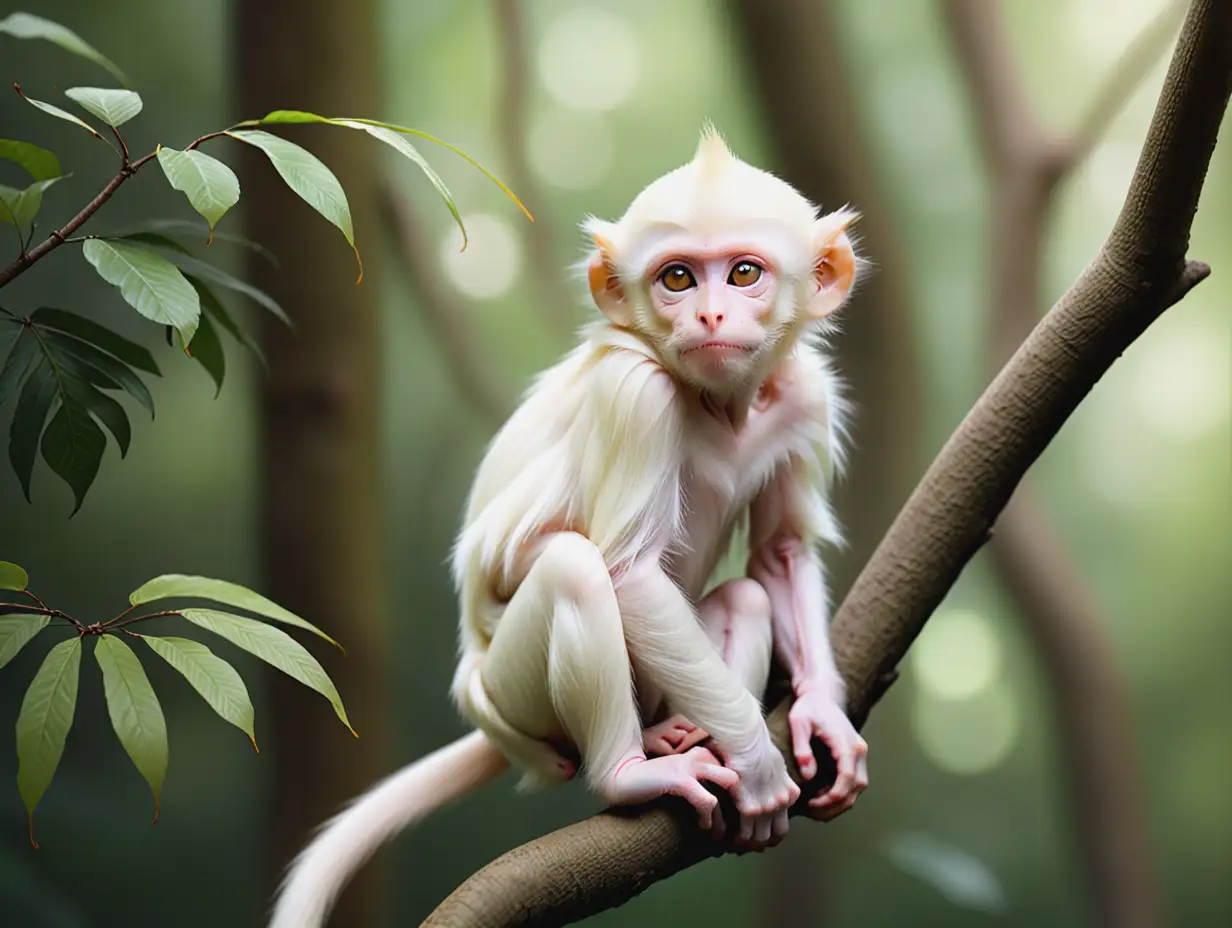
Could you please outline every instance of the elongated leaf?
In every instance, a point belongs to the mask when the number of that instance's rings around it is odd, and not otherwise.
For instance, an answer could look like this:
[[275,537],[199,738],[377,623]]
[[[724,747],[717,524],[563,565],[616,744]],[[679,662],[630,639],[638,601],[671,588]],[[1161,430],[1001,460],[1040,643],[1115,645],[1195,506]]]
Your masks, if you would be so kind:
[[88,367],[105,375],[107,380],[100,382],[83,371],[87,380],[100,386],[122,388],[140,402],[153,418],[154,412],[153,398],[147,386],[127,365],[90,344],[59,332],[48,332],[43,335],[43,345],[55,354],[54,361],[61,362],[65,353]]
[[79,379],[66,371],[66,384],[69,402],[77,404],[94,415],[111,433],[119,446],[121,457],[125,456],[131,441],[131,427],[126,413],[119,403],[87,381]]
[[50,616],[27,613],[16,613],[0,617],[0,668],[4,667],[12,658],[50,622]]
[[176,189],[184,192],[193,208],[206,219],[209,225],[211,241],[213,228],[226,212],[239,201],[240,185],[235,173],[223,162],[196,150],[184,151],[161,147],[158,151],[158,160],[170,184]]
[[118,127],[139,114],[143,106],[140,96],[134,92],[129,90],[88,87],[74,87],[65,90],[65,95],[93,115],[112,127]]
[[79,510],[85,495],[97,474],[106,445],[106,437],[86,409],[76,403],[62,403],[44,432],[41,447],[44,458],[53,471],[69,484],[75,496],[74,514]]
[[108,634],[99,638],[93,654],[102,672],[109,715],[120,742],[152,790],[155,803],[154,821],[158,818],[160,795],[168,764],[168,749],[166,727],[162,709],[140,661],[130,647],[116,636]]
[[41,326],[61,331],[89,343],[106,352],[130,366],[160,376],[160,370],[148,349],[122,336],[110,329],[86,317],[59,309],[44,307],[36,310],[31,316],[32,321]]
[[103,139],[102,135],[86,122],[73,114],[55,105],[38,100],[21,93],[22,97],[32,105],[48,114],[75,124],[84,129],[97,138]]
[[365,132],[385,143],[417,165],[427,177],[447,206],[462,234],[462,251],[466,248],[468,241],[467,233],[458,208],[450,191],[441,178],[411,143],[399,133],[384,127],[348,120],[337,120],[336,124]]
[[239,125],[277,124],[330,123],[334,120],[310,112],[297,110],[285,110],[274,110],[259,120],[251,120]]
[[27,500],[31,502],[30,491],[30,480],[45,422],[56,394],[56,383],[51,367],[41,359],[32,369],[26,380],[18,400],[10,428],[9,457]]
[[29,226],[36,217],[41,208],[42,197],[45,190],[63,178],[54,177],[39,181],[21,189],[0,185],[0,221],[19,227]]
[[215,655],[206,645],[188,639],[176,637],[157,637],[145,635],[141,636],[147,645],[184,676],[193,687],[219,716],[237,727],[247,735],[256,750],[254,728],[254,710],[247,690],[240,676],[230,664]]
[[252,612],[274,621],[312,632],[335,646],[340,647],[337,642],[314,625],[269,599],[238,584],[218,579],[191,575],[175,574],[166,574],[152,579],[130,594],[130,604],[139,605],[165,598],[193,598],[210,600]]
[[200,318],[200,305],[196,290],[186,281],[176,266],[158,254],[127,244],[99,239],[89,239],[83,245],[83,254],[105,280],[119,288],[123,297],[140,313],[153,321],[176,327],[185,343],[190,343]]
[[27,572],[21,566],[7,561],[0,561],[0,589],[19,591],[26,590],[29,580]]
[[221,241],[247,248],[261,255],[274,267],[278,267],[279,263],[275,255],[258,242],[235,233],[214,231],[211,238],[209,227],[194,220],[170,218],[147,220],[139,224],[129,232],[105,236],[111,238],[128,238],[132,233],[147,232],[163,233],[165,235],[180,234],[203,238],[209,241]]
[[66,739],[72,724],[77,696],[82,639],[76,636],[58,644],[50,650],[25,695],[16,725],[16,744],[18,760],[18,787],[30,819],[30,841],[37,847],[33,837],[33,813],[52,780],[61,757]]
[[336,688],[316,659],[301,645],[281,630],[249,618],[206,609],[184,609],[181,614],[192,623],[218,634],[324,696],[330,702],[339,718],[354,733]]
[[4,403],[17,389],[24,379],[31,365],[38,356],[37,340],[29,326],[22,325],[17,337],[11,346],[3,368],[0,368],[0,404]]
[[93,61],[107,70],[121,82],[127,84],[128,80],[120,69],[71,30],[55,22],[23,12],[15,12],[0,21],[0,32],[6,33],[20,39],[41,39],[49,41],[72,53]]
[[57,157],[54,153],[28,142],[4,139],[0,139],[0,158],[16,163],[22,167],[37,181],[59,177],[63,173]]
[[1004,892],[999,881],[986,865],[968,853],[925,833],[903,832],[892,837],[883,848],[884,852],[897,866],[927,883],[955,904],[971,909],[992,913],[1004,912],[1007,903]]
[[204,315],[211,318],[225,329],[253,353],[268,372],[268,363],[263,352],[255,339],[234,320],[226,308],[205,283],[189,273],[186,277],[198,291]]
[[292,190],[340,230],[354,251],[360,267],[358,279],[362,279],[362,262],[355,244],[351,213],[345,192],[335,176],[320,160],[303,148],[278,136],[258,130],[233,130],[227,134],[263,151],[267,156],[279,174]]
[[216,385],[216,399],[219,394],[225,375],[225,356],[221,342],[208,316],[203,314],[197,331],[189,348],[190,354],[204,369]]

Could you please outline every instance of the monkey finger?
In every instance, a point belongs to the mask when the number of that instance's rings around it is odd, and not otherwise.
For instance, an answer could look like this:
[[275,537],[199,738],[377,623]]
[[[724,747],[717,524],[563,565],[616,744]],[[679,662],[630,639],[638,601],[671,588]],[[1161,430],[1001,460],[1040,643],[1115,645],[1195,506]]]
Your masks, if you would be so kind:
[[703,831],[710,831],[713,826],[713,818],[718,805],[717,798],[708,792],[696,780],[687,780],[679,787],[678,794],[688,802],[698,812],[699,820],[699,825]]
[[848,811],[854,806],[859,795],[858,793],[853,793],[845,799],[839,802],[833,804],[816,816],[821,821],[826,822],[834,820],[839,816]]
[[714,840],[721,840],[724,835],[726,830],[725,821],[721,809],[716,805],[712,817],[712,826],[710,830],[711,835]]
[[764,815],[759,816],[754,826],[753,837],[753,841],[759,850],[764,848],[768,843],[771,833],[774,819],[774,815]]
[[805,717],[789,718],[789,725],[792,739],[794,756],[802,777],[806,780],[812,779],[816,772],[816,762],[811,748],[812,726]]
[[788,832],[789,828],[788,810],[784,807],[775,814],[772,826],[772,844],[776,844],[782,840]]
[[729,790],[735,787],[739,781],[739,777],[737,773],[728,768],[700,761],[694,768],[693,772],[697,779],[712,782],[721,787]]
[[736,837],[737,843],[748,844],[752,839],[757,815],[741,815],[739,834]]

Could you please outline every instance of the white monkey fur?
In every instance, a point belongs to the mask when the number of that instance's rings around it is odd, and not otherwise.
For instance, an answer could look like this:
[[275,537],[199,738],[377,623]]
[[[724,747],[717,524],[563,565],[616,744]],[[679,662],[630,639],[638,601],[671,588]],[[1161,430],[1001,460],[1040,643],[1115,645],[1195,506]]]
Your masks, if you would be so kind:
[[[550,733],[583,736],[581,769],[597,792],[641,735],[635,700],[650,714],[663,695],[669,708],[707,730],[728,757],[749,759],[766,778],[783,776],[781,757],[769,742],[758,699],[735,678],[697,624],[694,609],[739,520],[749,518],[749,551],[756,553],[781,525],[790,525],[814,560],[817,542],[842,542],[826,496],[840,462],[844,401],[819,343],[831,311],[846,298],[851,280],[811,319],[796,310],[814,296],[813,275],[819,243],[845,238],[854,214],[844,209],[824,216],[788,184],[735,158],[717,134],[707,130],[693,160],[643,189],[618,223],[589,219],[584,228],[610,258],[632,309],[630,325],[599,321],[584,329],[580,345],[535,380],[520,406],[494,438],[476,474],[452,563],[460,599],[460,657],[451,692],[459,708],[477,730],[401,769],[328,822],[291,867],[272,916],[271,928],[319,928],[348,879],[381,844],[434,809],[479,788],[514,763],[526,789],[568,780],[574,771],[545,739]],[[754,382],[734,386],[751,393],[769,376],[790,386],[782,401],[748,420],[740,441],[699,411],[699,396],[669,371],[656,346],[666,324],[655,316],[643,285],[651,250],[665,235],[682,229],[700,241],[755,240],[774,259],[779,280],[772,337],[756,360]],[[556,634],[590,635],[587,618],[561,597],[544,606],[556,610],[551,641],[518,649],[514,665],[518,678],[541,690],[546,671],[553,706],[587,707],[571,733],[562,718],[542,718],[536,731],[519,730],[506,716],[521,715],[521,692],[489,692],[483,680],[485,661],[509,599],[528,572],[528,553],[554,532],[577,533],[555,550],[569,564],[597,548],[598,582],[614,587],[633,673],[589,673],[558,653]],[[841,689],[823,632],[816,657],[840,701]]]

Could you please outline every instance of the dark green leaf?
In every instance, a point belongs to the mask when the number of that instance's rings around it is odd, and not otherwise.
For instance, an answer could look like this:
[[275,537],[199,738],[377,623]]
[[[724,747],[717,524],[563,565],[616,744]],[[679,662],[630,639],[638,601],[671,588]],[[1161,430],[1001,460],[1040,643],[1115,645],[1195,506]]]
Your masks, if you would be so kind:
[[181,268],[185,274],[192,274],[223,287],[247,296],[271,312],[289,326],[291,321],[281,306],[268,294],[214,266],[192,257],[173,255],[169,258]]
[[141,637],[151,649],[181,673],[217,714],[247,734],[255,749],[254,711],[248,692],[240,676],[230,664],[213,654],[207,646],[198,642],[178,637],[157,637],[145,635]]
[[[135,233],[146,231],[168,235],[175,233],[188,235],[210,241],[210,231],[208,226],[193,220],[168,218],[148,220],[137,225],[133,232],[106,236],[110,238],[126,238]],[[227,232],[215,231],[212,236],[212,241],[221,241],[245,247],[261,255],[274,267],[278,267],[279,262],[271,252],[259,243],[240,235]]]
[[253,612],[268,619],[309,631],[338,647],[337,642],[314,625],[269,599],[238,584],[214,578],[179,574],[165,574],[148,581],[130,595],[130,604],[137,605],[168,598],[194,598],[211,600]]
[[207,315],[203,314],[197,331],[189,347],[189,353],[205,370],[216,384],[216,397],[219,395],[225,374],[225,357],[222,345],[217,333]]
[[103,278],[120,289],[123,296],[139,313],[153,321],[174,326],[186,343],[190,342],[198,324],[200,307],[196,290],[188,283],[175,265],[156,253],[122,243],[90,238],[83,245],[83,254]]
[[27,588],[29,578],[27,572],[19,565],[6,561],[0,561],[0,589],[21,591]]
[[93,61],[103,67],[124,84],[128,84],[128,80],[120,69],[71,30],[50,20],[22,12],[15,12],[0,21],[0,31],[21,39],[41,39],[49,41],[72,53]]
[[19,227],[27,227],[33,222],[41,208],[42,197],[45,190],[64,177],[54,177],[36,182],[22,189],[17,189],[0,184],[0,221]]
[[29,97],[23,93],[22,97],[32,105],[48,114],[75,124],[84,129],[97,138],[104,138],[93,127],[78,117],[52,104]]
[[56,393],[57,388],[52,368],[41,358],[32,369],[26,380],[18,399],[10,429],[9,453],[10,461],[23,489],[26,499],[30,501],[30,480],[41,434]]
[[75,403],[63,403],[45,430],[41,445],[44,458],[53,471],[73,489],[76,503],[73,514],[79,510],[88,489],[96,477],[106,445],[106,437],[86,409]]
[[125,409],[115,400],[88,382],[77,378],[67,371],[65,377],[69,401],[75,403],[92,413],[111,433],[116,440],[122,457],[126,455],[131,439],[131,429]]
[[4,367],[0,371],[0,404],[2,404],[13,394],[24,379],[32,363],[38,356],[37,340],[29,326],[22,325],[17,337],[10,348]]
[[16,163],[25,169],[35,181],[46,180],[58,177],[63,173],[57,157],[54,153],[28,142],[4,139],[0,139],[0,158]]
[[340,230],[352,248],[360,265],[359,279],[362,279],[362,263],[355,245],[351,213],[344,190],[332,172],[318,159],[305,149],[280,137],[258,130],[235,130],[227,134],[263,151],[288,186],[311,206]]
[[86,378],[97,385],[107,387],[114,385],[123,389],[140,402],[153,418],[154,412],[153,398],[148,388],[137,374],[122,361],[86,342],[59,332],[48,332],[43,335],[43,344],[57,355],[54,360],[59,361],[64,353],[80,361],[86,366],[106,375],[107,380],[101,383],[86,374]]
[[238,325],[223,305],[205,283],[189,273],[186,277],[198,291],[204,315],[211,317],[253,353],[268,371],[268,363],[258,343],[249,333]]
[[165,777],[168,760],[167,732],[162,709],[140,661],[130,647],[116,636],[108,634],[99,638],[94,653],[103,676],[107,705],[112,725],[121,743],[137,768],[151,788],[155,803],[154,821],[158,818],[160,793]]
[[59,330],[91,344],[113,355],[130,366],[160,376],[160,370],[148,349],[122,336],[108,328],[84,316],[54,308],[39,308],[32,314],[31,319],[41,326]]
[[118,127],[140,113],[143,105],[139,95],[128,90],[88,87],[75,87],[65,90],[65,95],[86,110],[110,126]]
[[301,645],[281,630],[249,618],[203,609],[184,609],[181,614],[191,622],[216,633],[326,697],[343,723],[354,733],[347,718],[342,702],[334,685],[316,659]]
[[180,243],[164,235],[155,232],[145,231],[115,236],[106,236],[106,238],[119,239],[138,242],[156,247],[169,249],[179,254],[191,256],[192,252]]
[[[17,613],[0,617],[0,668],[4,667],[12,658],[50,622],[50,616],[26,613]],[[1,587],[0,588],[23,589],[25,587]]]
[[72,724],[77,696],[81,647],[81,638],[75,636],[52,647],[42,663],[24,697],[16,726],[16,741],[18,761],[18,787],[30,819],[30,837],[34,844],[32,817],[35,809],[52,780],[61,757],[67,736]]
[[158,160],[170,184],[176,189],[184,192],[193,208],[206,219],[212,232],[213,227],[231,207],[237,203],[240,196],[240,184],[234,172],[223,162],[196,150],[181,151],[160,146],[158,150]]

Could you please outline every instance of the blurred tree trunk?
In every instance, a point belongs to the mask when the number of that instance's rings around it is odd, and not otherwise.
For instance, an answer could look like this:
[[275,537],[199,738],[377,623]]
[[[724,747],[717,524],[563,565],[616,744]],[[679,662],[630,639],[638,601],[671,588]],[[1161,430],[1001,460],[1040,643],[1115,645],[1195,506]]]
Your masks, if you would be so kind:
[[[729,0],[735,37],[741,41],[780,174],[827,211],[849,203],[863,214],[855,229],[864,250],[876,263],[876,270],[868,274],[842,316],[842,330],[833,343],[839,370],[848,383],[855,410],[851,432],[852,448],[847,475],[836,489],[836,508],[850,543],[848,551],[828,558],[832,602],[839,603],[908,495],[919,463],[919,380],[910,300],[903,275],[906,264],[873,166],[873,156],[860,117],[832,2],[802,2],[798,0]],[[801,912],[824,913],[823,827],[800,821],[789,839],[767,859],[763,924],[796,923]]]
[[[378,145],[365,135],[331,126],[280,127],[278,132],[307,147],[337,174],[349,197],[358,243],[366,260],[364,281],[357,287],[355,257],[339,231],[288,190],[261,151],[242,145],[243,198],[250,234],[279,256],[280,272],[258,258],[249,262],[249,279],[279,299],[294,321],[293,331],[266,314],[262,336],[272,371],[260,384],[261,520],[267,587],[273,598],[322,626],[346,647],[346,655],[318,653],[339,689],[360,739],[355,741],[320,699],[280,674],[270,674],[272,716],[265,730],[274,747],[275,776],[267,882],[269,890],[318,824],[388,771],[386,714],[388,710],[387,611],[383,547],[378,402],[380,388],[376,192]],[[245,119],[279,108],[298,108],[329,115],[377,115],[379,74],[375,2],[358,0],[343,4],[322,0],[237,0],[235,24],[239,109]],[[344,895],[331,925],[370,926],[381,922],[380,868],[367,867]]]

